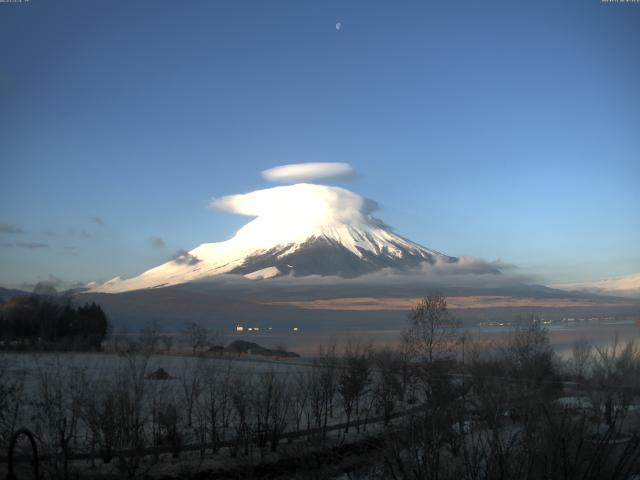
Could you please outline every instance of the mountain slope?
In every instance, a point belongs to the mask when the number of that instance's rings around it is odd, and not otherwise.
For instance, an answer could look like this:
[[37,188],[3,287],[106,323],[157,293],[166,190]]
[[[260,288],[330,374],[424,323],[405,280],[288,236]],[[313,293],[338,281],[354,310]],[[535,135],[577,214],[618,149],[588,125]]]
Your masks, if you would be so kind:
[[257,217],[242,228],[230,239],[223,242],[203,244],[188,252],[182,252],[170,261],[130,279],[116,278],[101,285],[93,285],[90,291],[112,293],[162,287],[195,281],[222,274],[239,274],[251,279],[271,278],[281,275],[305,276],[316,275],[352,278],[384,268],[404,269],[417,268],[421,263],[453,262],[457,260],[398,236],[385,224],[370,215],[376,207],[373,202],[342,188],[308,184],[296,184],[225,197],[215,201],[213,206],[233,212]]
[[0,303],[6,302],[10,300],[15,297],[27,295],[30,295],[30,292],[15,289],[11,289],[0,287]]

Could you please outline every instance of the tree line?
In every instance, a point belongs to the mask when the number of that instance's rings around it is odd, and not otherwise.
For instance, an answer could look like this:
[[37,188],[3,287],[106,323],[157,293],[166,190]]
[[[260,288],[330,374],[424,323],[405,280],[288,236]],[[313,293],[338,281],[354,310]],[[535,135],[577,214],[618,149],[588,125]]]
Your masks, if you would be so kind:
[[19,348],[94,349],[100,349],[103,341],[109,333],[109,324],[106,314],[100,306],[94,302],[80,306],[73,306],[68,302],[62,302],[54,297],[35,295],[17,297],[0,306],[0,338],[4,348]]

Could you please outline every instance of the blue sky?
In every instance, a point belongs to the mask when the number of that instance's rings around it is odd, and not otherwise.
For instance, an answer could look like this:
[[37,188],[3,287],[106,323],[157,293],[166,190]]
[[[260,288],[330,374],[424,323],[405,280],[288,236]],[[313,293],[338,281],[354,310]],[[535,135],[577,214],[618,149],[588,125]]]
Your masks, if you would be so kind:
[[[359,172],[358,178],[340,184],[381,204],[379,216],[408,238],[451,255],[468,255],[513,263],[545,282],[595,279],[640,272],[640,4],[614,4],[591,0],[567,1],[347,2],[343,1],[85,2],[32,0],[21,4],[0,4],[0,225],[0,285],[17,286],[53,276],[72,283],[136,274],[171,257],[175,251],[230,237],[248,219],[206,209],[211,198],[269,186],[259,172],[276,165],[304,162],[348,162]],[[165,247],[153,246],[150,237],[161,237]]]

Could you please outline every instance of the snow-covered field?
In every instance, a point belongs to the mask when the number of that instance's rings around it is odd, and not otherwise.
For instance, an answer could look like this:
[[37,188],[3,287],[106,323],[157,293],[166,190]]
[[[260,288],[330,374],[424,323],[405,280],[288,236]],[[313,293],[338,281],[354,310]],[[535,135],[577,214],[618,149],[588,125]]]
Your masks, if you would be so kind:
[[[339,388],[340,367],[319,366],[303,360],[289,359],[282,363],[249,358],[237,359],[164,355],[89,353],[1,353],[0,358],[0,382],[5,386],[18,385],[19,391],[3,403],[0,418],[3,422],[17,412],[15,425],[1,424],[2,432],[24,426],[36,434],[41,453],[45,455],[55,452],[59,459],[65,443],[69,456],[81,465],[87,455],[100,459],[108,452],[132,452],[161,448],[168,463],[173,449],[192,451],[202,445],[211,450],[215,444],[226,447],[222,456],[212,458],[216,462],[236,457],[231,452],[248,448],[250,458],[261,458],[279,443],[286,447],[285,434],[308,441],[314,434],[338,441],[353,437],[361,428],[354,423],[368,424],[369,433],[382,427],[381,411],[378,407],[376,389],[380,374],[371,369],[350,414],[350,430],[345,432],[346,412]],[[401,415],[410,405],[398,401],[394,413]],[[160,368],[172,378],[153,378]],[[105,464],[105,468],[113,470],[121,467]],[[145,454],[146,462],[158,462]],[[60,468],[54,462],[50,468]]]
[[[121,355],[114,353],[21,353],[5,352],[0,354],[0,367],[4,374],[1,379],[5,382],[18,381],[24,384],[23,396],[27,399],[37,395],[45,378],[52,382],[61,382],[70,387],[97,387],[112,381],[118,376],[128,376],[138,374],[145,378],[143,384],[156,386],[161,385],[164,394],[178,401],[183,382],[191,382],[197,374],[204,383],[205,372],[215,371],[220,375],[228,375],[232,378],[251,379],[267,372],[272,373],[281,378],[291,378],[297,374],[301,374],[310,368],[303,365],[294,365],[259,359],[239,358],[233,359],[170,355]],[[171,378],[160,380],[146,378],[159,369],[164,370]],[[69,397],[74,392],[69,391]]]

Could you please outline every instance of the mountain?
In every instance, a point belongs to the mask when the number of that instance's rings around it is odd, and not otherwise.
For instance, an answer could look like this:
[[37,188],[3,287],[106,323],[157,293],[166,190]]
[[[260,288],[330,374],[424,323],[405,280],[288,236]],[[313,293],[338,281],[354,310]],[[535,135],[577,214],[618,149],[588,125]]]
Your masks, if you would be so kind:
[[8,301],[15,297],[29,295],[32,293],[26,291],[14,289],[10,289],[2,287],[0,287],[0,304]]
[[171,286],[197,281],[224,274],[240,275],[252,280],[262,280],[286,275],[301,277],[316,275],[353,278],[387,268],[400,271],[420,268],[424,263],[429,265],[455,263],[459,260],[422,246],[393,233],[391,228],[370,214],[376,207],[375,203],[345,189],[320,185],[303,183],[261,190],[242,195],[233,195],[213,201],[216,208],[257,217],[241,228],[230,240],[216,243],[205,243],[187,252],[182,250],[172,260],[130,279],[117,277],[101,285],[91,285],[90,292],[114,293]]
[[571,291],[579,291],[593,293],[613,295],[635,298],[640,298],[640,274],[634,274],[626,276],[588,282],[568,283],[552,285],[552,287]]
[[[637,300],[604,297],[583,292],[567,292],[532,284],[526,276],[510,271],[514,266],[466,257],[450,257],[395,234],[389,226],[371,214],[378,208],[374,202],[342,188],[302,183],[217,198],[211,204],[216,209],[252,217],[233,237],[223,242],[203,244],[189,251],[181,251],[170,260],[137,276],[127,279],[120,278],[76,292],[73,300],[79,304],[94,301],[103,307],[116,326],[143,326],[152,319],[171,329],[180,329],[180,321],[191,320],[225,332],[235,332],[236,325],[243,325],[270,328],[275,332],[291,332],[299,326],[300,331],[331,335],[359,331],[399,329],[406,323],[407,313],[421,296],[435,291],[446,295],[457,318],[463,321],[511,321],[519,315],[537,314],[547,318],[635,317],[639,304]],[[407,205],[407,209],[429,211],[424,206]],[[303,338],[311,342],[313,335]]]

